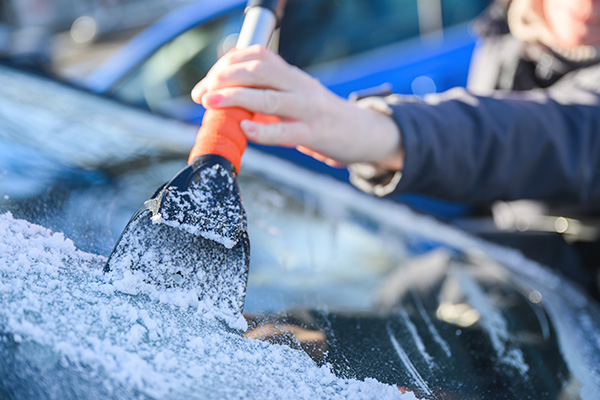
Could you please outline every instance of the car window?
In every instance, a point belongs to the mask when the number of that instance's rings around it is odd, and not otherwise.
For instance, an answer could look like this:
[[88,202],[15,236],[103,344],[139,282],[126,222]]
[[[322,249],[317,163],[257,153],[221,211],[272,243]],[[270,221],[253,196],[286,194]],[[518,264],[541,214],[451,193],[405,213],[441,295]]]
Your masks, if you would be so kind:
[[491,2],[490,0],[472,0],[468,1],[460,0],[442,0],[441,4],[443,24],[444,28],[448,27],[469,21],[478,16]]
[[[385,398],[379,393],[361,392],[357,385],[374,381],[407,388],[428,399],[515,399],[598,400],[600,391],[600,313],[597,304],[564,278],[510,250],[490,245],[403,206],[358,192],[349,186],[248,148],[238,180],[247,214],[252,253],[245,309],[249,323],[246,338],[269,340],[280,346],[264,346],[214,330],[202,330],[200,311],[172,302],[161,303],[137,292],[119,291],[99,274],[126,221],[152,193],[185,165],[195,128],[46,80],[0,67],[0,233],[0,377],[0,398],[48,398],[50,392],[61,398],[157,398],[156,394],[177,387],[173,398],[293,398],[298,385],[309,384],[319,392],[309,398],[350,398],[332,391],[332,385],[344,385],[355,398]],[[140,374],[151,377],[156,387],[130,378],[131,365],[141,365]],[[121,395],[99,393],[111,383],[123,384]],[[286,386],[264,384],[264,375],[275,382],[293,382]],[[37,392],[26,392],[33,384]]]
[[280,53],[287,61],[301,68],[306,68],[319,63],[350,56],[396,42],[416,37],[427,32],[431,27],[420,26],[427,20],[436,17],[436,4],[438,16],[441,11],[441,25],[436,28],[445,28],[469,21],[475,17],[489,4],[489,0],[464,1],[456,0],[429,1],[417,0],[340,0],[334,1],[301,0],[288,2],[281,30]]
[[374,1],[354,0],[334,1],[302,0],[288,4],[282,26],[280,52],[287,61],[302,68],[322,62],[354,54],[389,43],[419,35],[417,5],[416,0],[382,0]]

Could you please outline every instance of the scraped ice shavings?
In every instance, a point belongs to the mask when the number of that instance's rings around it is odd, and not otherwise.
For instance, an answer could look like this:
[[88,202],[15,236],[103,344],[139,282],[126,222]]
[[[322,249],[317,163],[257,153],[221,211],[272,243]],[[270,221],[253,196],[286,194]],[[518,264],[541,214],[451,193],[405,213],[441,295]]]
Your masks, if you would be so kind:
[[[0,218],[0,300],[3,306],[0,312],[0,375],[0,391],[26,397],[48,397],[49,392],[63,399],[86,398],[90,399],[111,398],[117,399],[148,398],[170,399],[245,398],[403,399],[408,400],[416,398],[411,394],[401,394],[396,388],[368,379],[363,382],[335,377],[328,367],[318,367],[305,353],[282,346],[244,339],[213,320],[203,317],[196,308],[161,301],[138,290],[136,285],[142,285],[133,272],[121,281],[111,281],[102,271],[106,258],[78,251],[69,239],[4,213]],[[171,296],[171,292],[163,291],[162,295]]]
[[238,329],[246,329],[245,321],[241,315],[244,303],[249,257],[249,244],[246,228],[246,220],[237,185],[227,170],[219,165],[196,171],[186,192],[170,186],[160,200],[152,199],[146,202],[146,209],[130,222],[110,258],[109,265],[113,278],[122,292],[131,294],[144,293],[167,302],[174,302],[181,306],[187,304],[219,317]]
[[219,164],[201,169],[194,177],[194,182],[189,186],[187,191],[170,191],[165,199],[164,208],[161,212],[161,221],[173,227],[185,230],[191,234],[198,235],[218,243],[229,249],[233,248],[238,242],[242,233],[247,230],[247,224],[237,184],[229,171]]

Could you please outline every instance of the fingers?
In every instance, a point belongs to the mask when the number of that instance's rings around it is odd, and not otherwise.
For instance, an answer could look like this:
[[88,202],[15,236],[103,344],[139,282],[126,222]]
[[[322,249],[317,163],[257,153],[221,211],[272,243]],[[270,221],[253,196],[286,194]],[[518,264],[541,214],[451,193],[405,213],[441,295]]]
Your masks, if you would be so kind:
[[343,167],[345,164],[339,162],[320,153],[314,151],[302,145],[308,141],[309,137],[309,132],[306,124],[299,122],[286,122],[267,124],[260,124],[247,120],[243,120],[240,125],[249,140],[264,145],[272,145],[288,147],[295,147],[300,151],[312,157],[333,167]]
[[241,49],[233,49],[220,58],[217,62],[225,65],[238,63],[253,60],[274,61],[281,58],[277,54],[273,52],[266,48],[259,45],[254,45],[249,47]]
[[248,48],[232,50],[217,61],[206,76],[192,89],[192,99],[199,104],[203,95],[210,91],[235,86],[258,87],[266,87],[281,90],[290,90],[289,82],[293,82],[290,76],[294,71],[284,60],[274,53],[260,46],[252,46]]
[[227,88],[213,92],[209,92],[202,97],[201,102],[206,108],[215,108],[238,107],[257,113],[266,114],[295,119],[303,119],[310,118],[310,108],[307,102],[311,100],[305,96],[297,96],[292,93],[266,89],[267,90],[238,87],[233,88]]
[[370,149],[378,141],[369,139],[365,132],[379,131],[371,126],[370,119],[360,117],[364,112],[340,98],[322,85],[317,80],[301,70],[288,64],[279,56],[259,46],[243,49],[233,50],[221,58],[202,81],[197,84],[192,93],[193,100],[209,108],[238,107],[260,115],[266,115],[278,118],[277,122],[262,124],[247,120],[242,121],[241,128],[249,140],[261,144],[295,147],[331,165],[339,165],[335,160],[342,162],[365,161],[371,160]]
[[208,76],[203,81],[203,86],[206,91],[212,91],[224,88],[238,86],[271,88],[279,90],[289,90],[292,88],[290,75],[291,69],[287,66],[282,66],[257,60],[253,60],[245,62],[231,65],[222,69],[217,73]]
[[256,143],[267,145],[273,145],[289,147],[294,147],[299,144],[303,144],[307,142],[308,134],[308,128],[305,123],[294,121],[266,124],[260,124],[247,120],[243,120],[240,125],[243,131],[249,140]]

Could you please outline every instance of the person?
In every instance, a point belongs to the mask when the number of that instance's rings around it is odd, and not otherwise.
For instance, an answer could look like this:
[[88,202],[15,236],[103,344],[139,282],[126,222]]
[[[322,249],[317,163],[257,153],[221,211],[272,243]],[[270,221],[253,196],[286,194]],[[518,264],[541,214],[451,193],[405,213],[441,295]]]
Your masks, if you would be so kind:
[[348,164],[351,182],[363,191],[379,196],[409,192],[471,204],[488,204],[498,200],[534,199],[596,211],[600,208],[600,0],[495,0],[475,26],[480,38],[473,56],[467,88],[458,88],[420,98],[395,94],[366,97],[351,101],[336,96],[309,75],[267,50],[256,46],[226,53],[193,89],[192,98],[207,108],[239,107],[279,117],[280,122],[270,124],[242,121],[241,126],[248,139],[261,144],[295,147],[331,165]]

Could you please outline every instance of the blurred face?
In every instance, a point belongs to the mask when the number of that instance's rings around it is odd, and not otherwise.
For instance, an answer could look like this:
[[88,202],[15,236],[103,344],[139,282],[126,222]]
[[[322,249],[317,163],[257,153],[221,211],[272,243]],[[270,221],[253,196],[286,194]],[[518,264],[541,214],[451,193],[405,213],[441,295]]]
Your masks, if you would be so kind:
[[544,16],[550,29],[553,33],[557,41],[565,48],[571,48],[581,45],[600,46],[600,0],[543,0],[542,4]]

